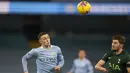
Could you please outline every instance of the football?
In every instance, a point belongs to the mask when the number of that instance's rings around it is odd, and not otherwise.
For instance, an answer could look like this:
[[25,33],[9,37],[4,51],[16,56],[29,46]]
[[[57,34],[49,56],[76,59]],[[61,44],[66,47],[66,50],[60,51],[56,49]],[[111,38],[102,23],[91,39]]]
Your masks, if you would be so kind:
[[91,6],[89,2],[85,1],[82,1],[78,3],[77,8],[78,12],[81,14],[88,14],[90,11],[91,10]]

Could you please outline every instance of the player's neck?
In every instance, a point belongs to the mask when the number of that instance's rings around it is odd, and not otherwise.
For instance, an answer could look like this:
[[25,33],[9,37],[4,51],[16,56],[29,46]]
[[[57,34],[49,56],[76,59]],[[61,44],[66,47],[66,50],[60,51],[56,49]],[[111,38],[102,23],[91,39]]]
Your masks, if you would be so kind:
[[118,55],[124,50],[122,49],[121,49],[117,51],[116,50],[115,54]]
[[43,48],[49,49],[51,46],[52,45],[44,46],[46,45],[42,45]]
[[86,59],[84,58],[78,58],[81,60]]

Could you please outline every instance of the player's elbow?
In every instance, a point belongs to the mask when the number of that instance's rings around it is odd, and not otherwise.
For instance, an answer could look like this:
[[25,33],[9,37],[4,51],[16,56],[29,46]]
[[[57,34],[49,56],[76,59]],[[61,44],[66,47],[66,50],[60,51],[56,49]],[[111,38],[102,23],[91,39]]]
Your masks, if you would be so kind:
[[97,64],[96,63],[95,68],[97,70],[100,68],[98,67],[102,67],[101,66]]
[[62,63],[64,66],[65,61],[63,58]]
[[61,63],[61,68],[64,64],[64,60],[62,60]]
[[97,69],[97,65],[95,65],[95,69]]
[[99,68],[97,67],[99,66],[95,65],[95,69]]
[[27,60],[26,56],[23,56],[22,58],[22,62]]

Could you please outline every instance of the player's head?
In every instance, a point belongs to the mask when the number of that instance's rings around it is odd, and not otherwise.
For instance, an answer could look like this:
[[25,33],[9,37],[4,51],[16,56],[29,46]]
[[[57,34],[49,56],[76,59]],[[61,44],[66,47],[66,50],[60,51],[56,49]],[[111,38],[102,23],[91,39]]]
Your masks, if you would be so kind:
[[50,39],[49,35],[45,32],[41,32],[41,34],[40,32],[38,36],[39,42],[40,44],[46,46],[44,47],[49,46],[50,46]]
[[125,42],[125,37],[121,35],[116,35],[112,37],[112,50],[114,51],[118,51],[119,49],[123,49]]
[[78,57],[82,59],[86,57],[86,53],[85,50],[79,50],[78,56],[80,56]]

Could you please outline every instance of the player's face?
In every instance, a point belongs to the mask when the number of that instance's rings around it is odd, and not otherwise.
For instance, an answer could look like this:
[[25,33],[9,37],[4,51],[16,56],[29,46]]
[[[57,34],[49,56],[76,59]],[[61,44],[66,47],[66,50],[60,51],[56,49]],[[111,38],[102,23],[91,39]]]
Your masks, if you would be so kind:
[[41,36],[39,41],[42,45],[46,46],[50,46],[50,38],[48,34],[43,35]]
[[80,51],[79,54],[79,58],[85,58],[86,54],[85,51]]
[[112,50],[117,51],[121,48],[121,45],[118,40],[113,40],[112,43]]

